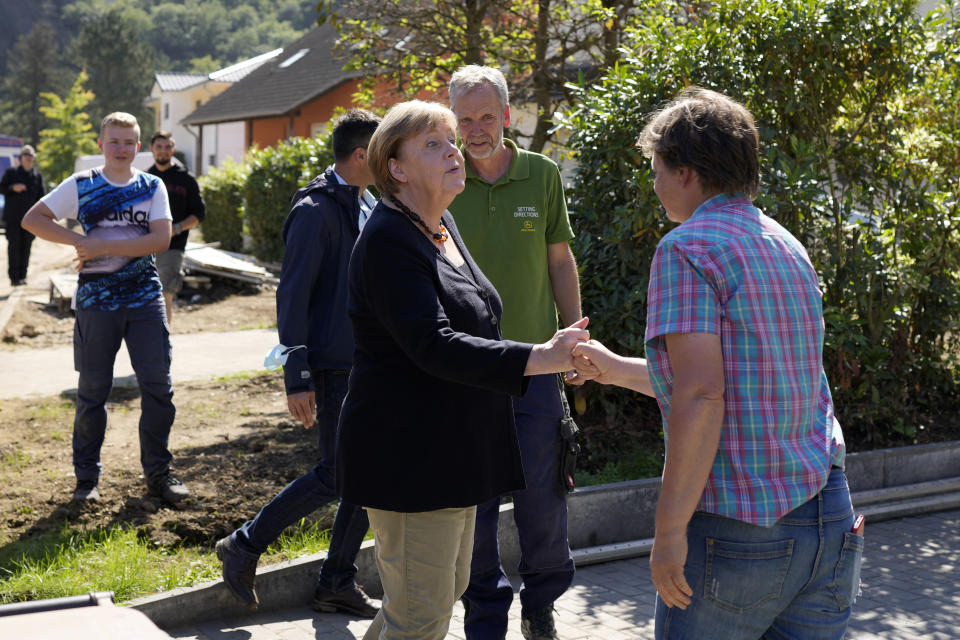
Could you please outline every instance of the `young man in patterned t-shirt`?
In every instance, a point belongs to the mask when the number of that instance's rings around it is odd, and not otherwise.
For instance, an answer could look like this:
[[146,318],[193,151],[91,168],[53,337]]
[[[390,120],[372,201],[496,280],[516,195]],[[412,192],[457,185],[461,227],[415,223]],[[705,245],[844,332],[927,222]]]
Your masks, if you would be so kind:
[[[75,367],[79,373],[73,440],[73,456],[77,485],[72,498],[76,501],[99,500],[100,452],[106,428],[106,402],[112,386],[114,362],[121,340],[125,340],[141,393],[141,415],[139,427],[142,464],[150,493],[176,503],[190,493],[170,472],[169,432],[175,416],[170,369],[170,342],[161,287],[152,254],[168,248],[171,232],[171,216],[165,187],[158,177],[135,170],[131,165],[140,145],[140,129],[134,116],[117,111],[103,118],[98,146],[104,155],[104,166],[71,175],[31,208],[23,219],[23,227],[44,240],[75,246],[79,280],[75,300],[76,322],[74,334]],[[65,217],[79,220],[83,235],[56,223]]]

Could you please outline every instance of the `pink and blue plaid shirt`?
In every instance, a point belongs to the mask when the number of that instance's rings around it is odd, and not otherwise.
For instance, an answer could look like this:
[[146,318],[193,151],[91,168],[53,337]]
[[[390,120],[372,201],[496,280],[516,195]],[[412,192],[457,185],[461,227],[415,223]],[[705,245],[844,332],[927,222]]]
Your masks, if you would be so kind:
[[647,305],[646,349],[651,381],[663,416],[664,432],[669,447],[668,422],[674,378],[664,337],[672,333],[713,333],[721,337],[725,382],[723,427],[718,451],[698,509],[761,526],[772,526],[779,518],[816,495],[825,484],[832,465],[843,466],[845,448],[822,363],[824,325],[821,294],[816,273],[803,246],[789,232],[742,197],[721,195],[702,204],[687,221],[666,235],[658,245],[651,269]]

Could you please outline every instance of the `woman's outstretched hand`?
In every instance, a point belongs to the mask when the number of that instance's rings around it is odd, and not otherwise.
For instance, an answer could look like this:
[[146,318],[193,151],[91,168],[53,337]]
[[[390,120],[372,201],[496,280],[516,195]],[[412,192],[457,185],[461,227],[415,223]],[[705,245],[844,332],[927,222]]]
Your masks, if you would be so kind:
[[576,375],[571,379],[568,375],[568,382],[580,385],[589,379],[604,384],[609,384],[613,381],[609,377],[617,359],[616,355],[599,342],[593,339],[579,343],[573,347],[574,364]]
[[557,331],[551,339],[544,343],[534,346],[526,365],[525,375],[534,375],[563,372],[574,369],[574,359],[572,353],[575,346],[590,339],[589,332],[586,328],[589,323],[589,318],[584,317],[566,328]]
[[576,344],[573,349],[574,363],[576,376],[567,375],[567,381],[573,384],[582,384],[589,379],[604,384],[611,384],[631,389],[650,396],[655,396],[650,379],[647,361],[642,358],[623,357],[612,352],[599,342],[593,339]]

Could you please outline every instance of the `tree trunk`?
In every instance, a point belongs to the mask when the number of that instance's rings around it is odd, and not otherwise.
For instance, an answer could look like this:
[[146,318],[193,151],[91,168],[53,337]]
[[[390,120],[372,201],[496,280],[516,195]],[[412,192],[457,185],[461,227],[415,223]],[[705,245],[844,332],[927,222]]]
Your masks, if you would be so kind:
[[542,152],[548,138],[548,132],[553,111],[550,93],[551,88],[550,75],[545,67],[549,40],[550,0],[539,0],[535,47],[535,56],[533,68],[534,98],[537,109],[537,117],[536,126],[528,149],[535,152]]

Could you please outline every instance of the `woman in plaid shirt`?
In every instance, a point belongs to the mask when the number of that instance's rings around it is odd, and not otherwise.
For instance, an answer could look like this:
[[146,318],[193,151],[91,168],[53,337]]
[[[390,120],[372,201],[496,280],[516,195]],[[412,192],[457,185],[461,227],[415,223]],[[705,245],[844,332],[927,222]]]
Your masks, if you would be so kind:
[[824,324],[818,278],[803,246],[786,230],[751,204],[759,185],[758,136],[753,117],[743,106],[716,92],[693,88],[654,115],[637,142],[651,162],[655,191],[670,220],[681,224],[661,239],[654,257],[649,283],[645,359],[616,356],[594,340],[574,350],[581,377],[622,386],[656,397],[662,413],[667,450],[650,564],[657,591],[656,638],[800,638],[808,640],[843,637],[858,589],[863,537],[853,529],[854,516],[843,468],[845,447],[822,364]]

